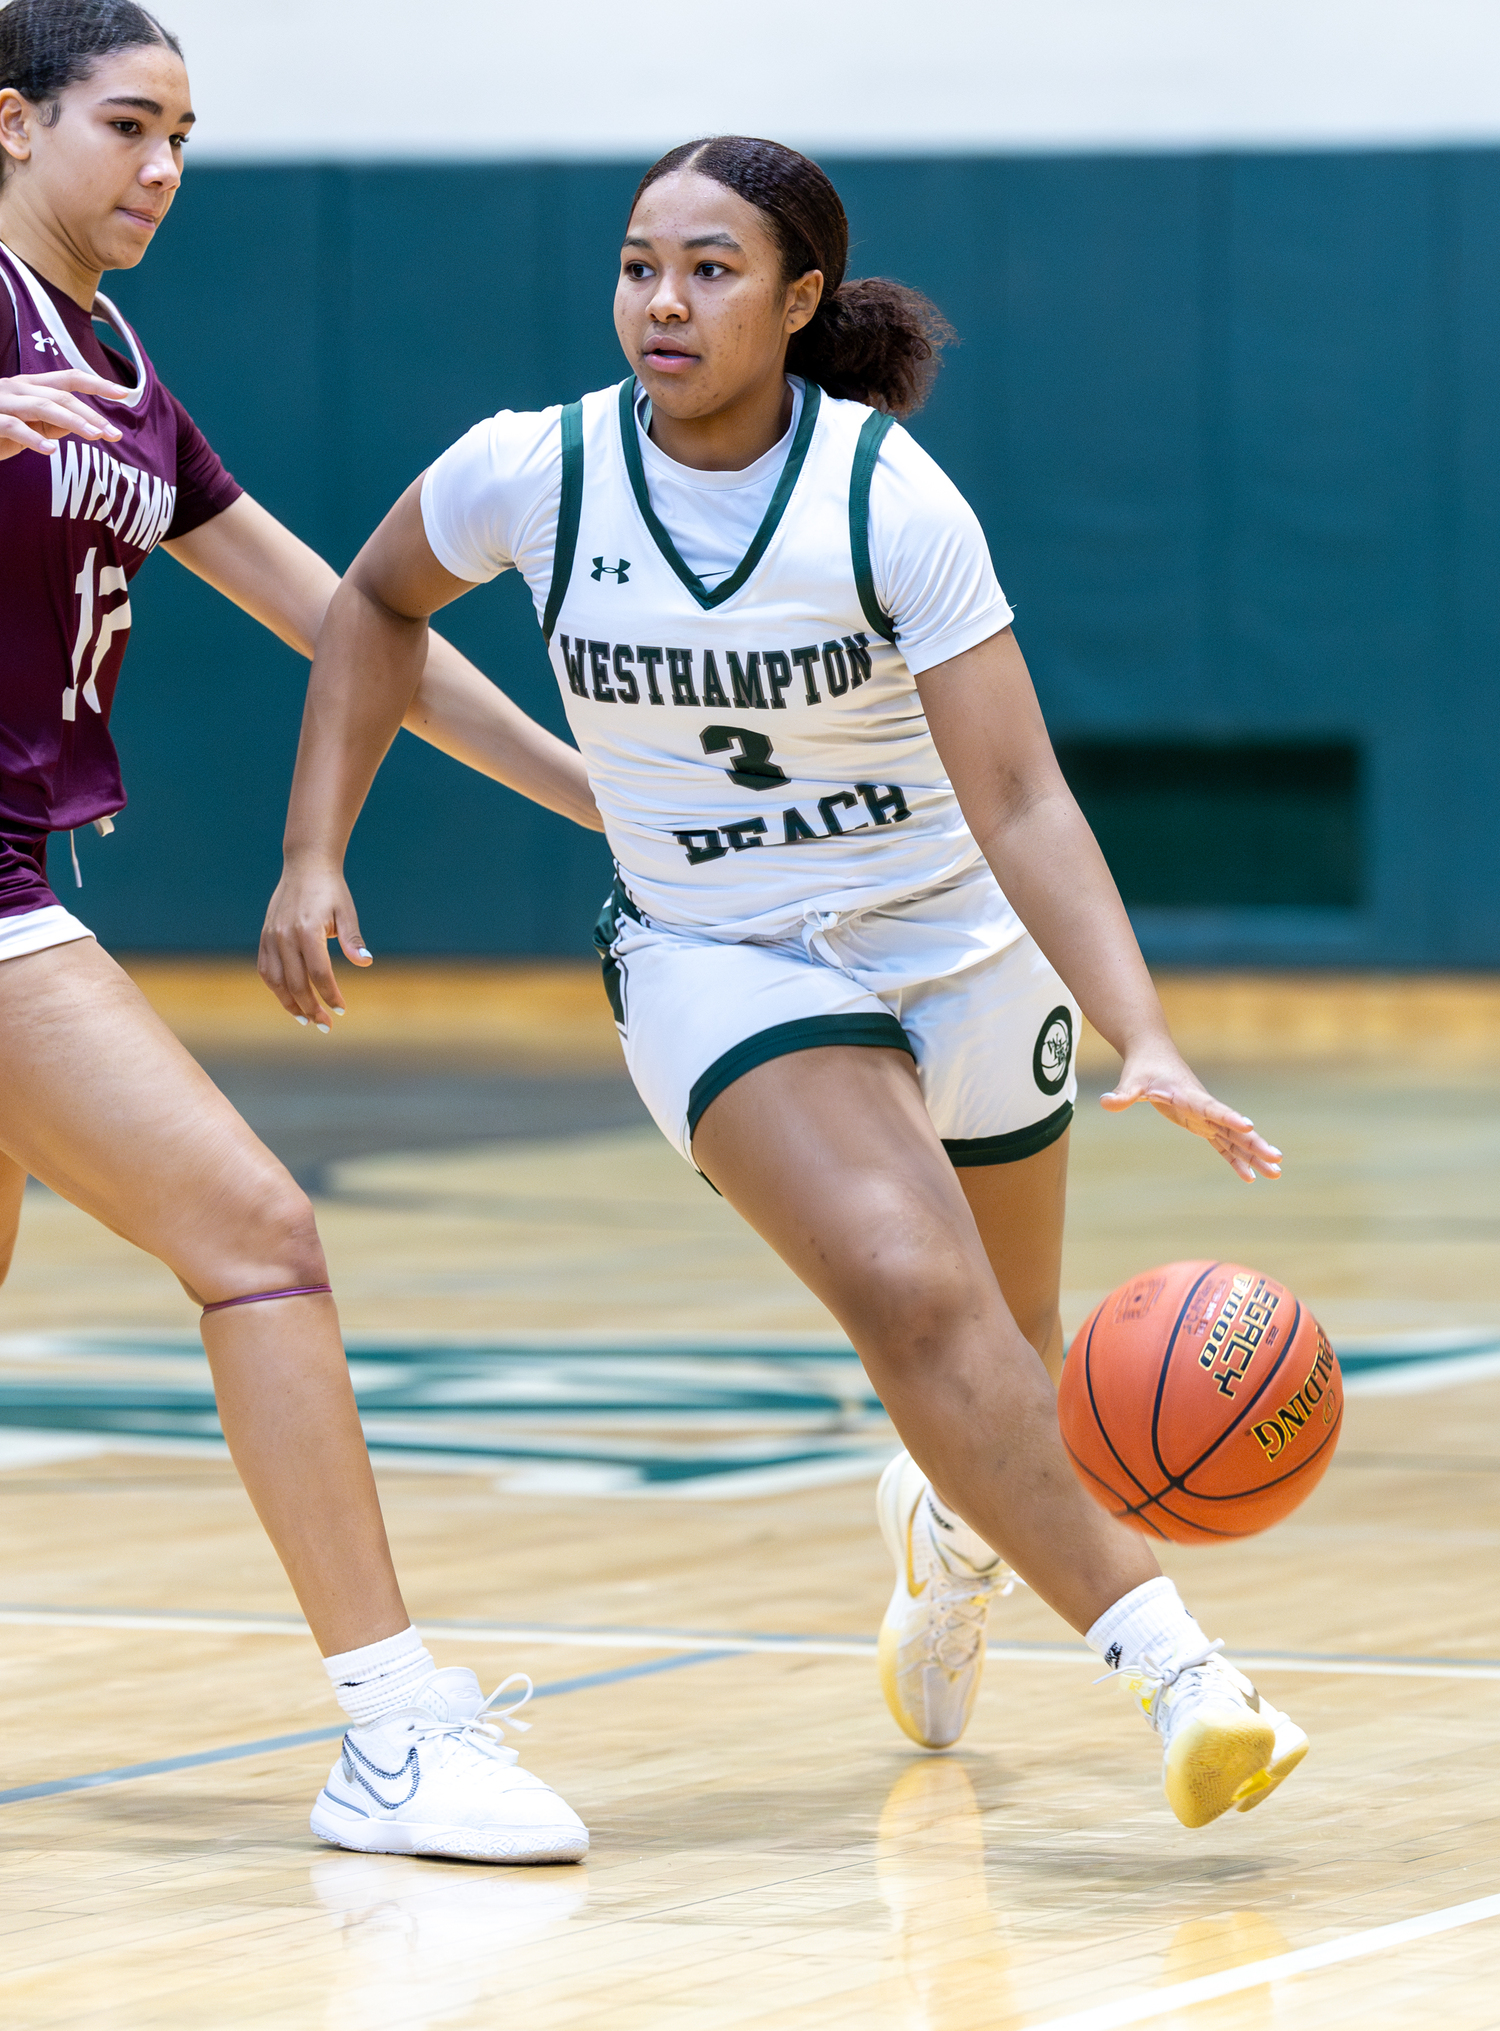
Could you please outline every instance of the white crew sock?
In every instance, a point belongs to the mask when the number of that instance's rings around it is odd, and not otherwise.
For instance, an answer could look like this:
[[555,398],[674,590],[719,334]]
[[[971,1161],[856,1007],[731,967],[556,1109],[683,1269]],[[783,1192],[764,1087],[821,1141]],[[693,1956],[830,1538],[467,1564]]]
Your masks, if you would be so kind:
[[1102,1615],[1086,1633],[1085,1641],[1114,1669],[1136,1666],[1148,1658],[1159,1662],[1185,1647],[1207,1642],[1202,1630],[1181,1601],[1175,1584],[1163,1575],[1132,1590]]
[[412,1704],[413,1697],[435,1672],[435,1663],[410,1625],[403,1632],[375,1643],[323,1659],[341,1706],[357,1728],[367,1726]]
[[977,1571],[987,1570],[995,1564],[999,1556],[961,1517],[941,1503],[929,1486],[925,1497],[929,1521],[933,1527],[933,1540],[945,1556],[955,1555]]

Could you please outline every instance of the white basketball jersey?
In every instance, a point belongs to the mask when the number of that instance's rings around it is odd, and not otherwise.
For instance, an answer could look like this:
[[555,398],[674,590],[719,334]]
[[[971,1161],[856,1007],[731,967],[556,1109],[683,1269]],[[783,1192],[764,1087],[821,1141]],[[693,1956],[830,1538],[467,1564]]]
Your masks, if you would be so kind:
[[808,387],[785,467],[757,534],[737,568],[710,589],[686,566],[651,505],[635,419],[633,378],[617,387],[588,395],[562,412],[563,480],[551,586],[531,585],[571,723],[628,893],[650,921],[729,938],[777,936],[823,913],[869,909],[952,881],[983,866],[932,742],[915,684],[876,599],[868,554],[869,480],[892,419]]

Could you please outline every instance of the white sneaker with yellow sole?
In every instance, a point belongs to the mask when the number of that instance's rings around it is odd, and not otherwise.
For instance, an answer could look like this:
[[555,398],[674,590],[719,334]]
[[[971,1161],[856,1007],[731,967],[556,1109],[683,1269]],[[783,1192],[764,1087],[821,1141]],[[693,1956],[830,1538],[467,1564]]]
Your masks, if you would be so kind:
[[1217,1643],[1200,1645],[1162,1661],[1148,1660],[1122,1671],[1149,1722],[1164,1739],[1164,1785],[1169,1803],[1183,1825],[1194,1828],[1208,1824],[1231,1807],[1244,1812],[1258,1805],[1296,1768],[1308,1750],[1306,1733],[1259,1694],[1249,1679],[1220,1657]]
[[927,1504],[928,1481],[918,1466],[903,1452],[884,1469],[876,1497],[881,1532],[895,1564],[895,1584],[879,1636],[879,1668],[884,1697],[895,1720],[908,1737],[925,1748],[942,1749],[957,1743],[969,1721],[982,1677],[988,1609],[996,1594],[1008,1594],[1019,1581],[999,1557],[981,1569],[939,1542]]

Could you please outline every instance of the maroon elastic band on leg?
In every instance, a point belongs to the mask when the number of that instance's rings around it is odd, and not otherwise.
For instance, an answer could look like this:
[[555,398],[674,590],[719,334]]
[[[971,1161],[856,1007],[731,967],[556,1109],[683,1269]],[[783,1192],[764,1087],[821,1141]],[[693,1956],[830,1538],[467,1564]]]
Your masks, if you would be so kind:
[[233,1307],[267,1301],[319,1294],[331,1294],[331,1285],[323,1284],[247,1295],[216,1302],[203,1307],[202,1316]]

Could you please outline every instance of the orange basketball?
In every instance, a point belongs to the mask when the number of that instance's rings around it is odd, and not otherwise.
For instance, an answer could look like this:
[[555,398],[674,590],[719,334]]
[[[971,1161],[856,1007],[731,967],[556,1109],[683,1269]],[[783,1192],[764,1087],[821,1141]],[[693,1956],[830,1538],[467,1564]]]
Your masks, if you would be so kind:
[[1338,1361],[1323,1331],[1291,1292],[1269,1277],[1238,1264],[1190,1260],[1146,1271],[1112,1292],[1087,1319],[1069,1349],[1058,1397],[1063,1438],[1085,1486],[1106,1509],[1145,1532],[1182,1543],[1254,1535],[1291,1513],[1320,1480],[1332,1457],[1341,1426],[1344,1391]]

